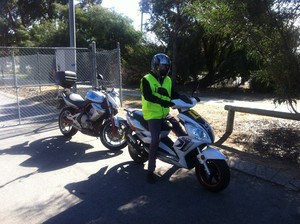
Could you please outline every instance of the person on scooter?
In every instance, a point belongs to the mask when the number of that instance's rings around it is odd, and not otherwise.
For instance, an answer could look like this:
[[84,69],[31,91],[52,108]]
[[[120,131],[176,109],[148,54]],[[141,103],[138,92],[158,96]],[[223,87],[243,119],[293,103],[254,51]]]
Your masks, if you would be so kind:
[[157,53],[159,54],[154,55],[151,62],[151,71],[142,78],[141,81],[140,87],[142,95],[142,110],[144,118],[148,123],[148,127],[151,134],[151,143],[149,148],[148,167],[147,177],[146,179],[148,183],[155,183],[155,176],[154,172],[156,167],[156,154],[160,139],[159,138],[160,133],[162,125],[164,120],[167,119],[171,122],[173,126],[173,130],[177,136],[187,135],[182,128],[177,120],[173,116],[169,115],[170,108],[175,104],[171,102],[171,99],[179,98],[179,94],[176,92],[172,86],[172,80],[168,75],[170,71],[171,62],[168,56],[162,53]]

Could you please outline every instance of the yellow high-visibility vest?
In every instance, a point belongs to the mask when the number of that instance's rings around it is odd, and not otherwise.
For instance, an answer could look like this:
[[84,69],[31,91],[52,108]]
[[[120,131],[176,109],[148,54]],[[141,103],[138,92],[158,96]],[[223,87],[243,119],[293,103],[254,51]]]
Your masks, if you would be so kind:
[[[165,77],[163,82],[161,85],[159,82],[152,74],[148,74],[143,77],[149,82],[153,96],[154,95],[163,100],[170,101],[171,99],[171,95],[172,81],[170,77]],[[142,95],[142,108],[143,116],[145,120],[156,119],[164,119],[168,114],[170,110],[169,107],[167,108],[161,106],[160,104],[151,102],[144,99],[143,94]],[[158,93],[158,88],[160,87],[164,88],[167,90],[169,97],[167,96],[162,95]],[[141,81],[140,89],[141,87],[141,92],[143,93],[142,83]]]

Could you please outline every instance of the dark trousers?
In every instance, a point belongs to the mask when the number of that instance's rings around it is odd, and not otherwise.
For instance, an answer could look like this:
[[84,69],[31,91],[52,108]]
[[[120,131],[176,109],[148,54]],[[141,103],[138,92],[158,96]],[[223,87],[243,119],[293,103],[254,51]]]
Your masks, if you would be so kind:
[[148,120],[148,126],[151,136],[151,141],[149,149],[148,162],[148,171],[154,172],[154,171],[156,167],[156,155],[159,143],[159,138],[163,120],[161,119],[151,119],[153,120]]
[[[154,171],[156,167],[156,157],[157,151],[159,144],[160,139],[159,138],[163,121],[163,119],[151,119],[153,120],[148,120],[148,126],[151,136],[151,141],[149,149],[148,164],[148,171],[154,172]],[[181,136],[186,135],[186,133],[182,128],[179,123],[173,116],[169,115],[165,118],[171,122],[173,126],[173,130],[177,136]]]

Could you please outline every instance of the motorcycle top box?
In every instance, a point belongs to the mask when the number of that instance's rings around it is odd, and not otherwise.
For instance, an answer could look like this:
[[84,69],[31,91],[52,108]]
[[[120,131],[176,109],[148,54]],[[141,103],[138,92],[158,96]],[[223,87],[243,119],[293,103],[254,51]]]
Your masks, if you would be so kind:
[[75,72],[69,71],[60,71],[56,72],[55,80],[56,84],[57,84],[64,88],[70,88],[75,84],[77,80],[77,76]]

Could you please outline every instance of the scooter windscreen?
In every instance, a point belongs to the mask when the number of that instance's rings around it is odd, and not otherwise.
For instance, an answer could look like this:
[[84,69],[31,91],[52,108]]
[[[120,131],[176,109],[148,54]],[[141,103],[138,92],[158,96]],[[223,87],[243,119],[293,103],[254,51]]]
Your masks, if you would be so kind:
[[171,107],[174,109],[189,109],[193,107],[197,104],[197,100],[196,99],[192,97],[190,98],[186,97],[185,99],[182,99],[182,97],[178,99],[173,99],[172,101],[175,105]]

